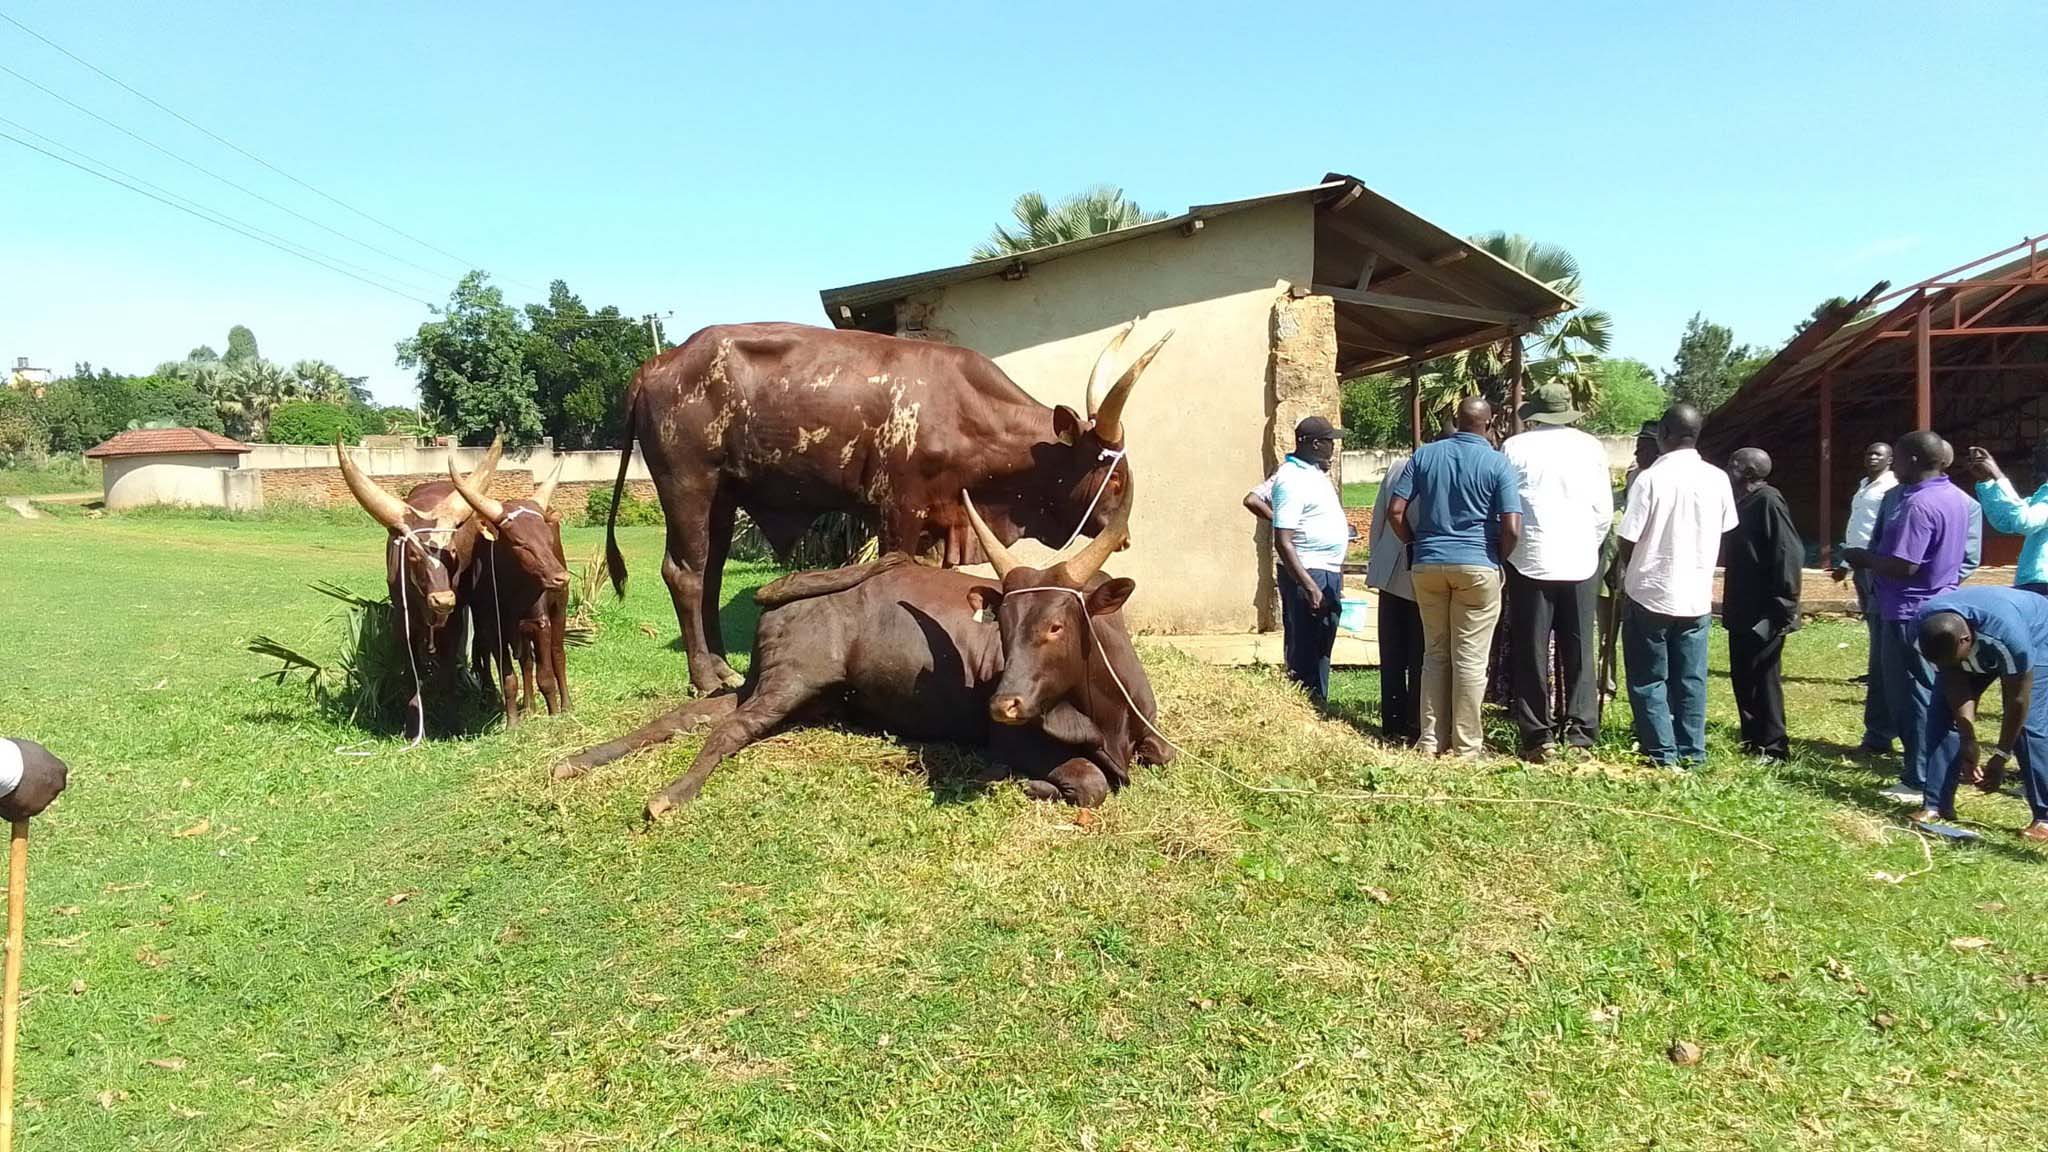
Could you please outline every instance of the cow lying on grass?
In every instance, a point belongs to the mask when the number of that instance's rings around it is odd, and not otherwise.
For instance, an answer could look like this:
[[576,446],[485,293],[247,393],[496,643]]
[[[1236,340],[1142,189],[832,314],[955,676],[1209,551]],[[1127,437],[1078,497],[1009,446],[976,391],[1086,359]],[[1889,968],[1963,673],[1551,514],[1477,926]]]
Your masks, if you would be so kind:
[[556,778],[571,778],[707,721],[717,721],[689,770],[646,804],[650,821],[692,800],[721,761],[793,719],[832,714],[909,739],[980,745],[991,759],[1021,778],[1030,796],[1093,807],[1128,780],[1131,763],[1170,760],[1165,745],[1142,726],[1157,716],[1152,693],[1119,614],[1135,582],[1100,574],[1100,566],[1127,538],[1130,501],[1125,500],[1111,526],[1071,558],[1043,570],[1021,566],[968,502],[973,529],[999,575],[999,585],[965,572],[921,566],[900,552],[867,564],[783,577],[755,594],[762,608],[748,677],[739,692],[686,704],[618,740],[585,751],[555,768]]
[[565,634],[569,578],[557,512],[549,507],[561,467],[527,499],[497,501],[460,477],[450,465],[449,478],[464,501],[477,512],[477,530],[488,544],[479,549],[466,578],[466,599],[475,628],[471,665],[478,681],[488,692],[493,686],[493,664],[500,684],[506,727],[516,727],[522,709],[531,711],[537,686],[550,715],[568,711],[569,699],[566,679]]

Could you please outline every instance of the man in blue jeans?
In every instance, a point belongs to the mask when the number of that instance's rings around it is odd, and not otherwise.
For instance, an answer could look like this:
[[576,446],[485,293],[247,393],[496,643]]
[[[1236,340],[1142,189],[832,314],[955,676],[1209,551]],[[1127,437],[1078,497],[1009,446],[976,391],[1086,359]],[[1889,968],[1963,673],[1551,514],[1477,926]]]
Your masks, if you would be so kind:
[[[1986,793],[1998,791],[2008,764],[2017,761],[2032,819],[2020,835],[2029,841],[2048,842],[2048,676],[2037,667],[2048,658],[2048,598],[2016,588],[1964,588],[1933,599],[1922,609],[1917,622],[1921,654],[1937,668],[1942,697],[1930,714],[1926,744],[1937,751],[1930,761],[1925,806],[1916,821],[1924,827],[1954,839],[1973,839],[1975,834],[1946,823],[1955,819],[1954,798],[1958,783],[1966,778]],[[1976,724],[1976,701],[1994,680],[2001,684],[2003,706],[1998,740],[1988,759],[1981,756]]]
[[1622,624],[1627,681],[1638,748],[1651,764],[1682,768],[1705,760],[1705,697],[1714,572],[1724,534],[1740,523],[1728,473],[1705,462],[1696,449],[1703,419],[1695,406],[1681,402],[1668,409],[1659,425],[1660,456],[1632,484],[1619,533],[1626,602]]
[[1878,667],[1890,715],[1903,747],[1900,782],[1880,795],[1917,810],[1926,803],[1931,748],[1927,744],[1928,715],[1935,698],[1935,669],[1920,653],[1917,618],[1924,605],[1959,585],[1967,553],[1974,502],[1943,474],[1950,459],[1946,441],[1924,429],[1902,437],[1894,447],[1894,469],[1900,484],[1888,496],[1872,548],[1844,550],[1850,566],[1872,572],[1880,619]]
[[1296,446],[1272,477],[1272,526],[1278,569],[1276,576],[1282,607],[1285,659],[1290,679],[1303,686],[1319,708],[1327,699],[1330,660],[1341,608],[1342,566],[1349,539],[1349,528],[1337,490],[1327,474],[1343,431],[1319,415],[1300,420],[1295,429]]

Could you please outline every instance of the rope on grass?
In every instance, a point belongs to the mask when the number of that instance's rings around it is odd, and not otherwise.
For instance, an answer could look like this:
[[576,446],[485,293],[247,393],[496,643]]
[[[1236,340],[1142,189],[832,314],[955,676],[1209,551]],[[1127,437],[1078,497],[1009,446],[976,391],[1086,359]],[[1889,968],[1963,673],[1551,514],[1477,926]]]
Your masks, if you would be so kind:
[[1925,863],[1922,867],[1912,872],[1901,874],[1895,874],[1884,871],[1875,871],[1869,874],[1869,879],[1892,885],[1901,885],[1906,881],[1932,871],[1935,865],[1928,837],[1915,829],[1886,826],[1881,829],[1882,834],[1907,834],[1912,836],[1918,841]]

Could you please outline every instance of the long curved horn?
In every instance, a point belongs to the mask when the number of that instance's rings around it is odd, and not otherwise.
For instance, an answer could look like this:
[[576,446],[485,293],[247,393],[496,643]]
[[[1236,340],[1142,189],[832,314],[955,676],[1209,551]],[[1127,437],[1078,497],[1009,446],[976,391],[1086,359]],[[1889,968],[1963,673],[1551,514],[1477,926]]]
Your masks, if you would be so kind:
[[967,493],[963,490],[962,497],[973,530],[999,579],[1007,576],[1010,571],[1020,566],[1020,563],[1000,541],[979,514]]
[[1130,366],[1104,399],[1094,415],[1096,436],[1105,444],[1121,444],[1124,440],[1121,418],[1124,407],[1138,378],[1175,332],[1170,330]]
[[1072,557],[1062,562],[1067,579],[1076,586],[1084,585],[1121,546],[1129,538],[1129,520],[1135,495],[1133,479],[1127,473],[1123,499],[1108,527]]
[[547,510],[562,473],[564,464],[558,461],[550,476],[536,491],[532,499],[543,511]]
[[462,500],[495,524],[502,522],[506,515],[506,510],[503,504],[479,490],[456,470],[451,459],[448,468],[448,474]]
[[346,484],[363,509],[377,522],[393,532],[405,531],[407,505],[358,470],[341,438],[337,436],[336,450],[339,466]]
[[[469,475],[469,484],[479,492],[488,492],[503,452],[502,433],[496,435],[484,458]],[[449,495],[430,513],[435,520],[458,525],[470,515],[473,506],[457,495]]]
[[1087,414],[1093,420],[1103,400],[1103,391],[1109,380],[1114,359],[1127,337],[1138,322],[1134,319],[1119,328],[1100,355],[1091,372],[1085,394]]

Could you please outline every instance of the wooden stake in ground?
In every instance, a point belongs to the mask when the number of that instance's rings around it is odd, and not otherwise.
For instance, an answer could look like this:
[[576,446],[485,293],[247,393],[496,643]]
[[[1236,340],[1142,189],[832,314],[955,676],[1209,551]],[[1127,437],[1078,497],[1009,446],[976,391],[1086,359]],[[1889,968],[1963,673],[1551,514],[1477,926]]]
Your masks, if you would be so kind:
[[13,1146],[16,1043],[18,1020],[21,962],[25,936],[28,822],[24,819],[12,822],[8,879],[8,913],[4,978],[4,986],[0,986],[0,1152],[11,1152]]

